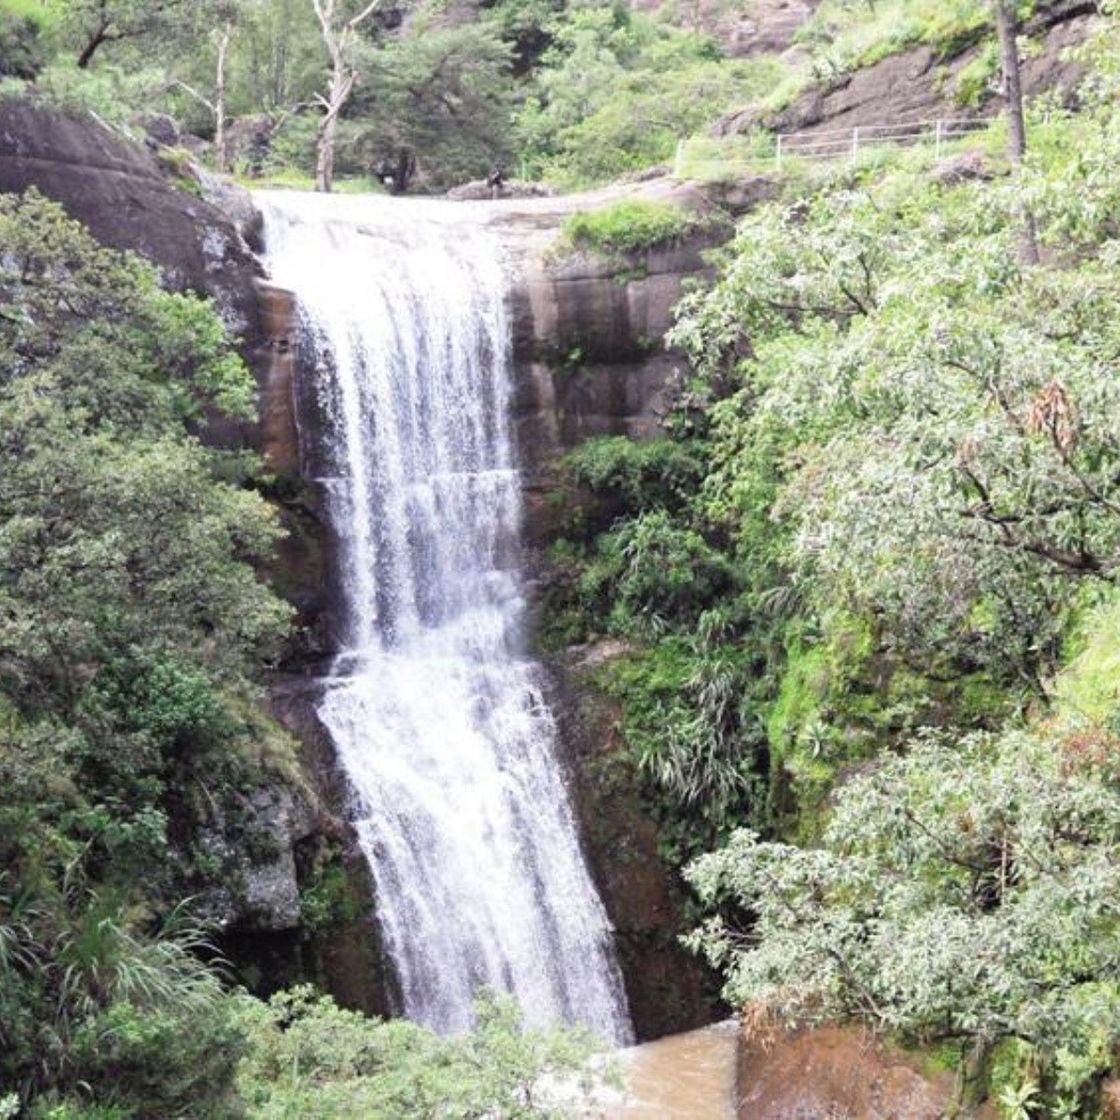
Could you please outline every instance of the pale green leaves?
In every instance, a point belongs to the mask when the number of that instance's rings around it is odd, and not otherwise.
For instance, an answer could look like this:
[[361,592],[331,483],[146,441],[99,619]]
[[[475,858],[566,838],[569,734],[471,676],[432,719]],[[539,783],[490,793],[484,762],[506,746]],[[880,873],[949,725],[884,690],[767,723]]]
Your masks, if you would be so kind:
[[815,1020],[858,1016],[918,1040],[1019,1037],[1046,1051],[1065,1046],[1067,1073],[1094,1038],[1120,1036],[1120,794],[1060,743],[1016,732],[997,738],[975,737],[959,743],[931,736],[912,745],[907,754],[842,787],[821,849],[797,849],[738,833],[725,850],[695,862],[688,875],[709,905],[737,903],[753,916],[745,934],[714,921],[692,936],[727,976],[727,997],[736,1003],[761,1001],[788,1018]]

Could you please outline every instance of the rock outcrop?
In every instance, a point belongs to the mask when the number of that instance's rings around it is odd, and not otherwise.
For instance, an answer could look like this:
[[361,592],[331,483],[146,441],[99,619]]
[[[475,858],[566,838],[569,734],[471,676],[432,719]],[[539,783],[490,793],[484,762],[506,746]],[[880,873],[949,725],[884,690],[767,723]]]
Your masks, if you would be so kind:
[[300,923],[300,894],[294,847],[314,835],[317,825],[310,803],[293,795],[291,790],[278,786],[262,786],[250,793],[242,808],[243,820],[238,823],[238,840],[253,837],[251,846],[235,841],[228,821],[218,820],[198,837],[198,850],[222,869],[222,885],[204,893],[198,901],[203,912],[209,914],[221,926],[230,926],[246,931],[280,932],[296,929]]
[[[810,16],[819,0],[756,0],[748,5],[729,5],[723,0],[688,0],[677,4],[671,14],[677,24],[689,30],[708,34],[717,40],[726,54],[732,58],[785,51],[791,46],[797,31]],[[630,7],[654,14],[664,14],[668,7],[663,0],[630,0]]]
[[[780,133],[813,133],[876,126],[994,116],[1004,108],[1004,102],[994,86],[985,93],[978,108],[957,103],[958,78],[977,58],[982,47],[974,43],[947,58],[935,47],[923,44],[886,57],[872,65],[844,74],[831,83],[810,87],[779,112],[765,113],[751,106],[722,118],[713,128],[715,135],[731,135],[761,128]],[[1085,72],[1084,64],[1070,56],[1069,49],[1083,43],[1096,23],[1095,4],[1088,0],[1070,0],[1039,13],[1024,30],[1039,42],[1039,49],[1022,60],[1023,93],[1028,96],[1055,89],[1071,97]]]
[[[235,224],[225,212],[203,199],[198,182],[173,162],[161,162],[149,147],[133,143],[89,114],[68,115],[45,108],[28,99],[0,98],[0,193],[21,192],[31,187],[59,203],[107,246],[139,253],[158,267],[168,288],[211,296],[266,395],[272,356],[262,329],[257,283],[264,273]],[[211,436],[222,445],[261,447],[276,437],[253,425],[217,424]]]
[[103,244],[140,253],[159,267],[168,287],[212,295],[230,329],[250,345],[257,340],[257,300],[254,283],[261,269],[225,215],[192,192],[190,181],[184,178],[177,190],[150,151],[121,137],[91,115],[66,115],[43,108],[26,99],[0,99],[0,192],[19,192],[31,187],[62,204],[71,215],[85,224]]
[[454,201],[477,201],[548,197],[552,197],[555,193],[543,183],[518,180],[503,180],[500,185],[492,186],[486,179],[473,181],[454,187],[447,192],[447,197]]
[[[793,1031],[755,1032],[741,1039],[738,1074],[739,1120],[938,1120],[949,1113],[956,1081],[953,1072],[924,1070],[920,1060],[855,1027],[826,1027]],[[994,1120],[994,1111],[986,1107],[979,1111],[959,1110],[950,1114],[974,1120]]]
[[657,818],[640,793],[643,784],[624,740],[618,704],[602,694],[586,676],[598,663],[621,652],[617,643],[603,642],[598,649],[581,651],[552,665],[559,687],[554,709],[559,713],[562,738],[572,755],[575,799],[585,850],[600,894],[615,931],[615,941],[637,1037],[642,1042],[708,1025],[727,1013],[713,976],[680,943],[688,889],[660,858]]

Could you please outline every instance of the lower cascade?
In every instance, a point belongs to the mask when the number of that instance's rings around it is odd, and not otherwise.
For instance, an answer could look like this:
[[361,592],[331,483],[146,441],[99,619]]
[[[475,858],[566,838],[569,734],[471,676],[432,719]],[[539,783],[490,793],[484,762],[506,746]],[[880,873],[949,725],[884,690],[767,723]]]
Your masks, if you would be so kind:
[[579,1021],[616,1044],[630,1040],[631,1028],[608,920],[583,859],[559,761],[557,728],[544,696],[542,671],[523,647],[525,604],[516,564],[522,497],[508,414],[511,383],[506,274],[499,246],[475,208],[458,204],[266,192],[258,196],[272,278],[299,296],[304,368],[313,371],[323,429],[318,470],[337,547],[340,644],[319,710],[352,787],[356,828],[374,880],[382,942],[395,972],[402,1014],[445,1033],[470,1027],[476,992],[484,985],[513,993],[530,1025]]

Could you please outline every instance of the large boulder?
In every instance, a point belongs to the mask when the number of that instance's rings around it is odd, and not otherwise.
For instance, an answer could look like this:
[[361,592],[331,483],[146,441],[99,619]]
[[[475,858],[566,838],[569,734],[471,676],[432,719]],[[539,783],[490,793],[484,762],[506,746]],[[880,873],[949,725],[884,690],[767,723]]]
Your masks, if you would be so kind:
[[241,237],[224,214],[197,195],[197,184],[185,177],[177,190],[151,152],[113,131],[91,115],[64,115],[25,99],[11,98],[0,101],[0,192],[21,192],[32,187],[58,202],[106,245],[139,253],[158,266],[168,287],[212,296],[228,326],[247,343],[255,342],[258,330],[257,301],[254,283],[261,270]]
[[996,1120],[991,1108],[952,1110],[956,1084],[952,1071],[924,1069],[920,1055],[906,1053],[856,1026],[832,1026],[791,1031],[762,1027],[749,1014],[744,1019],[751,1029],[744,1031],[739,1054],[738,1083],[738,1116],[743,1120],[930,1120],[953,1114],[964,1120]]

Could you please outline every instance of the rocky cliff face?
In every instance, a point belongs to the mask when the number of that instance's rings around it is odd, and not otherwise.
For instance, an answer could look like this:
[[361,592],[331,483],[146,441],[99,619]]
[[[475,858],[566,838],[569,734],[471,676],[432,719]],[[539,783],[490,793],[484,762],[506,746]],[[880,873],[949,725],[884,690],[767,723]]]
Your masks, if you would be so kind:
[[[842,75],[829,83],[811,87],[778,112],[765,114],[750,106],[723,119],[712,130],[718,135],[745,133],[759,127],[781,133],[817,133],[829,130],[993,116],[1005,107],[995,81],[981,93],[979,106],[961,105],[957,100],[958,77],[977,60],[983,47],[973,41],[946,58],[936,47],[924,44],[890,55],[870,66]],[[1086,70],[1069,51],[1085,41],[1096,22],[1096,5],[1090,0],[1069,0],[1038,13],[1023,30],[1038,45],[1022,61],[1023,93],[1029,97],[1053,89],[1069,100]]]
[[748,5],[740,4],[728,5],[725,0],[679,0],[669,5],[664,0],[629,0],[632,8],[671,19],[678,26],[715,37],[729,58],[784,51],[791,46],[797,30],[811,14],[819,0],[754,0]]

